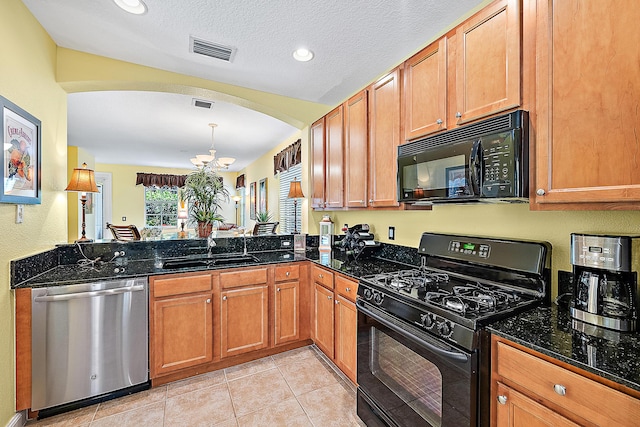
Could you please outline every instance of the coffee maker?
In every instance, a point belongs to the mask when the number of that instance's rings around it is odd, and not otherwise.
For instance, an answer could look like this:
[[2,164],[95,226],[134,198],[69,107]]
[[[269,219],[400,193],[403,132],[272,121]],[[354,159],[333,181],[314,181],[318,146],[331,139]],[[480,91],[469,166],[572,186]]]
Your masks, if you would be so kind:
[[637,318],[637,282],[638,258],[640,254],[640,238],[628,236],[592,235],[571,233],[571,262],[573,266],[573,291],[570,312],[572,318],[578,321],[617,331],[635,331]]

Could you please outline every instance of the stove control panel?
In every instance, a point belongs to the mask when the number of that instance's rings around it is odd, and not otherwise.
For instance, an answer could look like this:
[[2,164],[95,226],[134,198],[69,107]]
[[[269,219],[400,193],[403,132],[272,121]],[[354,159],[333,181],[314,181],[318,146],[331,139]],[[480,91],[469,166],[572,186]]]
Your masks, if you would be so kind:
[[491,250],[491,246],[488,244],[482,244],[466,241],[450,240],[448,251],[452,252],[460,254],[460,253],[473,256],[476,256],[480,258],[489,258]]

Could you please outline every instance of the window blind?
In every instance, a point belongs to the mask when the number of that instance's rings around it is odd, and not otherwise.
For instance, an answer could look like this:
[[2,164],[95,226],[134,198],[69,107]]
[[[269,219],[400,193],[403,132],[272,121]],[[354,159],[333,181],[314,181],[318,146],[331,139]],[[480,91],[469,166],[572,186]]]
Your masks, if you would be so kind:
[[[289,191],[291,181],[296,180],[301,180],[301,164],[299,164],[289,168],[288,170],[279,172],[279,209],[280,233],[293,233],[295,228],[300,233],[302,229],[302,211],[301,206],[304,199],[297,199],[296,215],[294,215],[294,199],[287,198]],[[296,225],[294,228],[294,216],[296,216]]]

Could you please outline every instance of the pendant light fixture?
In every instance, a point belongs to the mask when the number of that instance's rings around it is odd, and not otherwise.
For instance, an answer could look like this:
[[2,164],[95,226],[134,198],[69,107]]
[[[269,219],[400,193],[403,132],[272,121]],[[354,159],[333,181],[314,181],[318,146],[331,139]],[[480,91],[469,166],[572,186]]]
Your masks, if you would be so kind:
[[215,129],[218,125],[214,123],[210,123],[209,125],[211,128],[212,134],[211,138],[212,140],[210,149],[208,154],[199,154],[192,158],[190,160],[194,166],[199,167],[207,167],[217,171],[224,169],[228,169],[230,165],[234,163],[236,159],[231,157],[223,157],[216,159],[215,155],[216,151],[214,147],[214,133]]

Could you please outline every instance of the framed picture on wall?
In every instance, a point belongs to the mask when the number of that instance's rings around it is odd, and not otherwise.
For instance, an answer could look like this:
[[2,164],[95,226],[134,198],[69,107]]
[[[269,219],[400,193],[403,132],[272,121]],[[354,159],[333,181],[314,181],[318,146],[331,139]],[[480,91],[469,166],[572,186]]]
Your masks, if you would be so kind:
[[255,221],[256,217],[256,182],[252,182],[250,185],[250,219]]
[[258,212],[268,212],[267,195],[267,177],[259,181],[258,192]]
[[1,140],[3,147],[3,175],[0,181],[0,202],[19,204],[41,204],[41,121],[0,95],[0,121],[2,125]]

